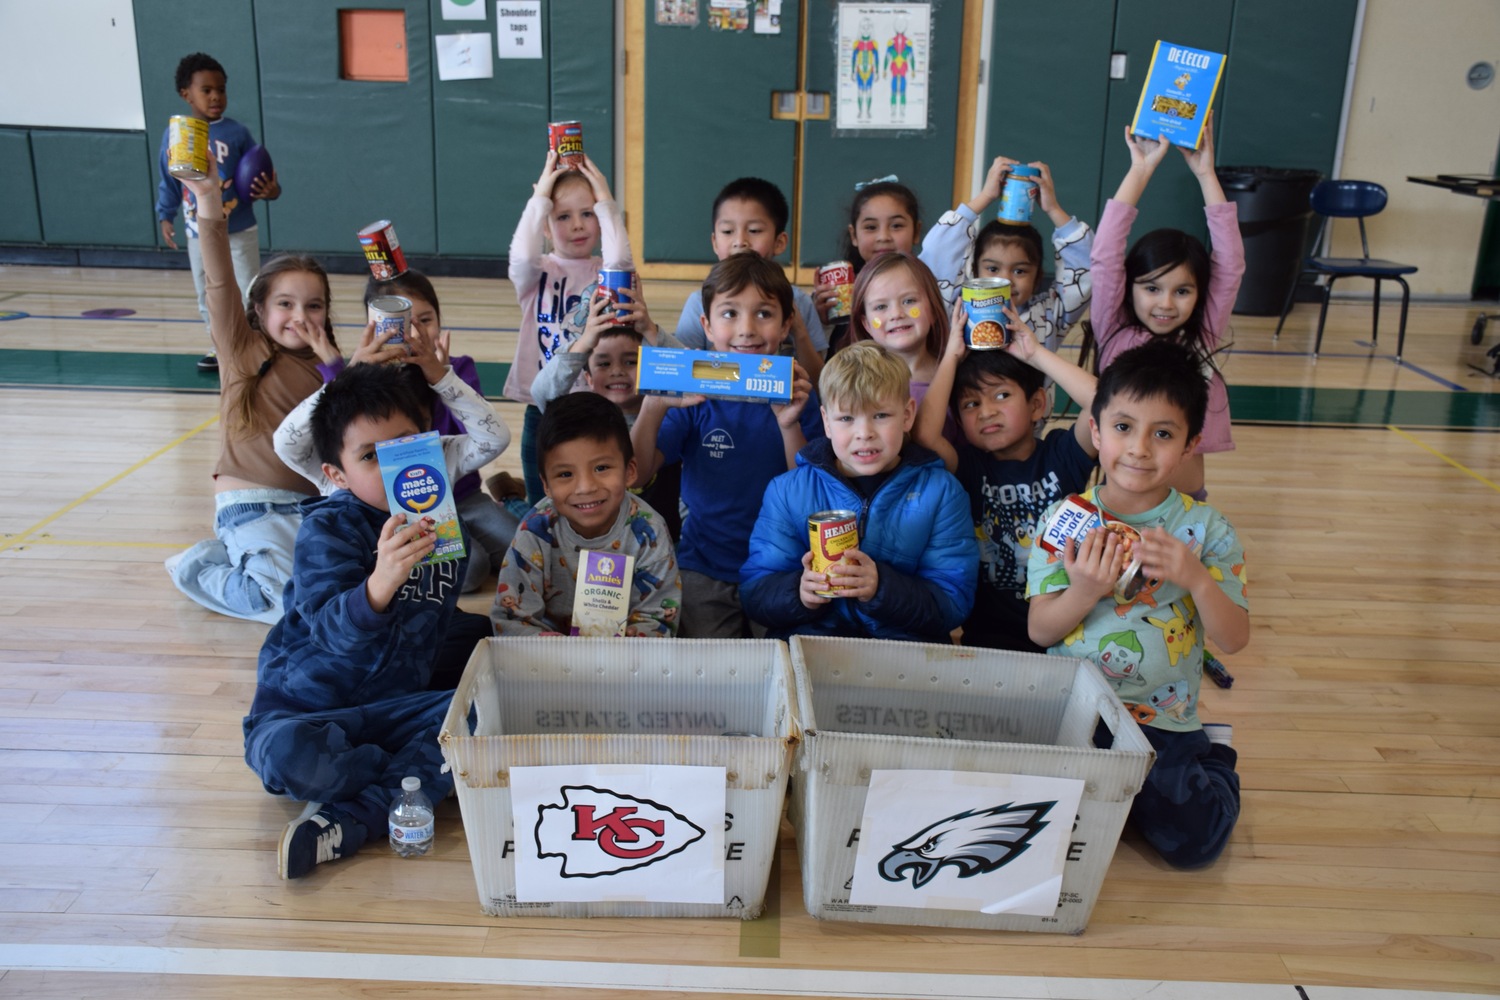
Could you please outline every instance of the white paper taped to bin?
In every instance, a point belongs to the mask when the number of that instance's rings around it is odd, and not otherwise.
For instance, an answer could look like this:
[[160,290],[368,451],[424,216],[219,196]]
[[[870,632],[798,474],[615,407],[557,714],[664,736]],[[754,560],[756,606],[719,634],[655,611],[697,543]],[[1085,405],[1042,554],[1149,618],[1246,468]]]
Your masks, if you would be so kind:
[[595,902],[622,901],[723,903],[726,768],[701,766],[601,764],[519,767],[509,769],[515,821],[515,898],[521,902]]
[[1085,785],[1082,780],[1019,775],[923,770],[876,770],[871,773],[849,901],[856,905],[894,906],[1050,916],[1056,911],[1070,835]]

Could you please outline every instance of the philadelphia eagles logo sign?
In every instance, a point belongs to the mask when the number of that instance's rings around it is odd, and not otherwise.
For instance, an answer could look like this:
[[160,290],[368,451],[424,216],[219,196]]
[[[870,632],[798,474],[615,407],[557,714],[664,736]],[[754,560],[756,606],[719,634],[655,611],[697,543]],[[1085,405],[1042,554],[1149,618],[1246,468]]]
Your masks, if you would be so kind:
[[910,876],[912,889],[920,889],[945,867],[955,868],[959,878],[967,878],[995,871],[1025,853],[1031,841],[1049,824],[1042,818],[1058,803],[1049,801],[1017,805],[1010,803],[983,810],[965,811],[935,822],[898,844],[880,860],[878,868],[881,877],[892,882],[903,882]]

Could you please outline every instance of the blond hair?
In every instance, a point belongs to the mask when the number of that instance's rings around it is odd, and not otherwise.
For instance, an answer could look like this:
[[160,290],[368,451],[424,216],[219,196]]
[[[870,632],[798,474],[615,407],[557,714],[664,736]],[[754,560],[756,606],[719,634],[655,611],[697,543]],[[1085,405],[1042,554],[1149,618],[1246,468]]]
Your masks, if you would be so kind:
[[904,405],[910,395],[910,374],[906,363],[880,344],[873,341],[859,341],[839,351],[825,364],[819,379],[819,394],[824,405],[840,404],[853,411],[872,409],[882,404]]

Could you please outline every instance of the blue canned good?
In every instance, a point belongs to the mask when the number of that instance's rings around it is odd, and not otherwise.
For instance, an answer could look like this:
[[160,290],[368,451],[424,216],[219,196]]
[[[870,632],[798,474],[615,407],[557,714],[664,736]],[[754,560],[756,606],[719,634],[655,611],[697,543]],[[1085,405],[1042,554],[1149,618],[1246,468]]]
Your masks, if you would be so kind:
[[1003,189],[998,214],[999,221],[1015,225],[1029,225],[1037,196],[1037,184],[1035,179],[1041,176],[1041,169],[1018,163],[1011,168]]
[[615,325],[628,325],[630,321],[626,316],[622,307],[632,304],[634,300],[633,292],[636,276],[634,270],[624,269],[601,269],[598,273],[598,287],[601,294],[615,305]]
[[375,322],[375,335],[377,340],[386,333],[390,333],[389,338],[385,340],[385,345],[400,345],[405,347],[408,354],[412,352],[406,341],[406,334],[411,320],[412,310],[412,301],[403,296],[390,295],[371,298],[368,308]]

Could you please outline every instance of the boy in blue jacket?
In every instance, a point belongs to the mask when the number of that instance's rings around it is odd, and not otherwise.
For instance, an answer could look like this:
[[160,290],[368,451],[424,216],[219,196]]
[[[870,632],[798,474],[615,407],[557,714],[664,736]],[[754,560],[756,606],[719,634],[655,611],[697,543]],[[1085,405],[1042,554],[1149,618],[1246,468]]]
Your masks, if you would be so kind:
[[307,801],[305,812],[288,824],[278,850],[278,870],[282,878],[301,878],[320,863],[349,856],[383,830],[391,801],[405,776],[415,775],[435,802],[452,789],[452,776],[443,774],[437,735],[451,698],[451,687],[478,641],[492,634],[488,618],[455,609],[465,574],[465,559],[424,565],[436,539],[430,517],[408,525],[405,514],[390,514],[374,445],[425,430],[424,413],[408,380],[393,366],[362,364],[349,367],[325,387],[311,415],[312,436],[325,474],[339,488],[330,496],[306,501],[282,618],[270,631],[260,652],[255,697],[243,724],[246,760],[270,792]]
[[[747,614],[777,639],[798,633],[944,642],[971,610],[977,578],[978,554],[966,493],[934,453],[906,439],[916,416],[906,364],[878,344],[868,340],[846,348],[828,361],[818,383],[825,437],[800,450],[795,469],[776,478],[768,485],[741,573],[740,591]],[[851,510],[857,515],[858,542],[822,573],[813,571],[807,517],[825,510]]]

